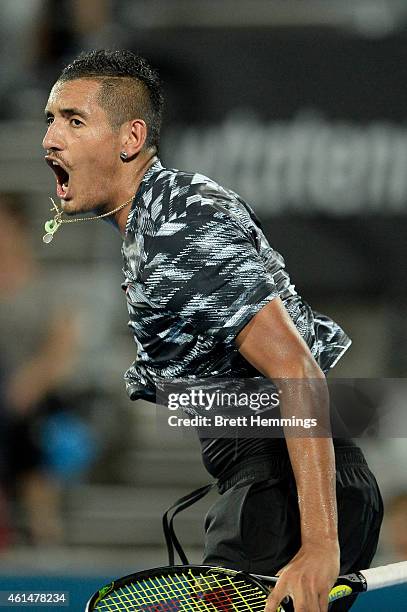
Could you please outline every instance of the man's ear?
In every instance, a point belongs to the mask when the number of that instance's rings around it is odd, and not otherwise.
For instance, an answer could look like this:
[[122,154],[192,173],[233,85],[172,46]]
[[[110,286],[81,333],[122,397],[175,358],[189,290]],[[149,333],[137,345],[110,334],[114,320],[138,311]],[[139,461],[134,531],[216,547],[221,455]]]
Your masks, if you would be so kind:
[[125,132],[123,133],[123,137],[121,150],[127,154],[127,159],[131,159],[141,151],[145,144],[147,137],[147,127],[145,122],[141,119],[135,119],[126,123],[125,128]]

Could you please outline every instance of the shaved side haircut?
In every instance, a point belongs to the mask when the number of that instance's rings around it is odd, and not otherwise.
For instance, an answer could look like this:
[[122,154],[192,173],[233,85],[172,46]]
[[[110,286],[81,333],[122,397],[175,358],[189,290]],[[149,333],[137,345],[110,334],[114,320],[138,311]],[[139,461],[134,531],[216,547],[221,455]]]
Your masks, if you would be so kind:
[[146,147],[155,146],[158,152],[159,145],[163,102],[163,95],[159,75],[149,64],[145,59],[127,50],[108,51],[104,49],[81,54],[71,63],[64,68],[57,82],[64,82],[79,79],[88,79],[97,81],[101,83],[98,101],[107,114],[109,122],[114,130],[119,129],[121,125],[127,121],[138,118],[144,120],[147,126],[147,134]]

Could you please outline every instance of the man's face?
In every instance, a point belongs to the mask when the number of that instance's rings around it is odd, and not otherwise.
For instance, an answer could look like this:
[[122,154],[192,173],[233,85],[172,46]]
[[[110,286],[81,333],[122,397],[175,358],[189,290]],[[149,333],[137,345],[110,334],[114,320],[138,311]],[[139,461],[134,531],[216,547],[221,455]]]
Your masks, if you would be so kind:
[[110,201],[114,201],[114,192],[120,165],[120,130],[114,132],[109,123],[106,113],[96,100],[101,86],[99,82],[87,78],[64,82],[57,82],[52,89],[45,110],[48,127],[42,146],[47,150],[46,160],[55,173],[57,184],[56,192],[64,211],[69,214],[81,213],[104,208]]

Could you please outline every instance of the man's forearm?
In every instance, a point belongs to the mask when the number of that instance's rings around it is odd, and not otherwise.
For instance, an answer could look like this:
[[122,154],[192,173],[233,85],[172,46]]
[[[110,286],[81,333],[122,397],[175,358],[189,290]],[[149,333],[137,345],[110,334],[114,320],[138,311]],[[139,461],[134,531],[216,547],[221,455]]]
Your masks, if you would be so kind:
[[291,463],[297,487],[301,524],[302,544],[337,540],[337,523],[335,457],[330,431],[329,410],[329,396],[325,378],[319,368],[312,367],[306,378],[303,372],[301,377],[279,382],[282,391],[280,407],[282,418],[294,416],[301,418],[316,419],[317,423],[316,428],[302,429],[298,434],[291,428],[286,430],[286,440]]

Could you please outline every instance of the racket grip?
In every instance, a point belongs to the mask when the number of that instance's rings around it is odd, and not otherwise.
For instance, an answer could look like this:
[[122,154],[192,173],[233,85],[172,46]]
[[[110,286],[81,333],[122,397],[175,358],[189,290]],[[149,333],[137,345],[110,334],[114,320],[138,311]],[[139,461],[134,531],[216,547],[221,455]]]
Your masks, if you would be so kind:
[[388,587],[393,585],[405,583],[407,580],[407,561],[401,561],[403,562],[395,563],[390,565],[363,570],[359,573],[366,579],[367,585],[367,590],[371,590]]

